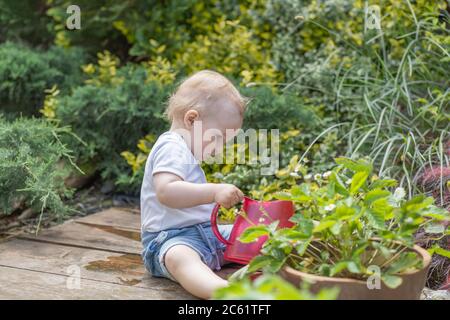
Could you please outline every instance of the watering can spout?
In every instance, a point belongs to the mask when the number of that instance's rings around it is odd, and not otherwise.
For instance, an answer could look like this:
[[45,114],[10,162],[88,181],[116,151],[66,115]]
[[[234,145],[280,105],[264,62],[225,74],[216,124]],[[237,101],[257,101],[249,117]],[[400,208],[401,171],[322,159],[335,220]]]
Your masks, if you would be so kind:
[[243,243],[238,240],[240,235],[248,228],[255,225],[262,224],[268,225],[274,221],[279,221],[278,228],[285,228],[292,227],[293,223],[289,220],[294,213],[294,206],[292,202],[283,200],[267,201],[258,201],[245,196],[242,207],[245,216],[238,215],[233,226],[229,239],[226,239],[220,234],[217,223],[217,216],[221,205],[216,204],[211,215],[211,224],[213,232],[218,239],[220,241],[226,245],[224,256],[226,260],[242,264],[248,264],[252,258],[258,255],[267,237],[262,235],[257,241],[250,243]]

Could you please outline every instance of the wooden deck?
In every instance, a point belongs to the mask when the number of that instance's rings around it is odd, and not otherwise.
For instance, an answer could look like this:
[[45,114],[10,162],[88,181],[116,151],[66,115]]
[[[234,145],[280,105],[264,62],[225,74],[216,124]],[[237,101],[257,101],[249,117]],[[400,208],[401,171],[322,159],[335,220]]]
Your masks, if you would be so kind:
[[[0,299],[195,299],[177,284],[169,280],[151,277],[145,269],[141,261],[140,224],[139,212],[129,209],[111,208],[104,211],[62,224],[40,232],[38,236],[25,234],[4,242],[0,243]],[[219,274],[224,277],[236,269],[225,269]]]

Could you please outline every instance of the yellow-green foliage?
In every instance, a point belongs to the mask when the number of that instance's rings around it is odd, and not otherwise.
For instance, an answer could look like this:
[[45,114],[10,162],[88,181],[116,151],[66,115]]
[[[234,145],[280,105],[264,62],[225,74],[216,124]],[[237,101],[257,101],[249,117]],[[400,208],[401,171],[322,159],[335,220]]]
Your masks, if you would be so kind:
[[125,159],[132,169],[134,175],[137,171],[142,170],[144,165],[152,146],[156,140],[155,135],[150,134],[139,140],[137,147],[140,150],[135,154],[129,151],[125,151],[120,154]]
[[[323,47],[327,54],[335,53],[330,60],[331,66],[336,66],[344,60],[344,65],[350,68],[352,56],[340,49],[339,43],[345,42],[357,48],[363,46],[372,37],[376,35],[365,29],[365,11],[366,5],[377,5],[381,15],[380,27],[390,46],[389,58],[398,60],[402,58],[406,45],[406,39],[400,36],[404,35],[405,31],[412,30],[419,19],[434,15],[433,21],[438,24],[438,19],[436,15],[436,8],[446,8],[446,0],[433,1],[423,0],[412,1],[406,0],[390,0],[368,1],[362,0],[346,1],[346,5],[339,8],[337,14],[332,16],[324,15],[330,5],[329,1],[312,0],[305,10],[303,16],[297,16],[298,22],[303,21],[303,25],[299,32],[299,51],[303,53]],[[450,43],[449,36],[441,36],[427,32],[430,37],[437,39],[442,43]]]
[[147,82],[152,81],[156,81],[163,84],[168,84],[173,83],[176,77],[177,73],[174,69],[171,63],[165,58],[160,56],[157,56],[154,58],[143,64],[147,72]]
[[90,79],[86,80],[86,84],[92,84],[97,86],[106,85],[115,85],[121,83],[123,80],[123,78],[116,75],[118,66],[121,64],[119,58],[113,55],[109,51],[105,51],[97,53],[98,61],[98,65],[89,64],[82,66],[83,71],[90,76]]
[[213,29],[210,33],[197,36],[194,42],[186,44],[182,50],[177,55],[176,64],[184,69],[188,74],[203,69],[213,69],[219,72],[239,78],[242,78],[243,83],[256,82],[272,83],[277,81],[280,77],[270,62],[270,56],[254,38],[252,30],[240,24],[238,20],[231,21],[221,18],[218,22],[213,25]]
[[59,95],[60,91],[58,89],[57,85],[54,85],[51,89],[47,89],[44,91],[46,94],[44,101],[44,105],[40,111],[47,119],[53,119],[57,116],[55,112],[57,107],[57,98],[55,98]]

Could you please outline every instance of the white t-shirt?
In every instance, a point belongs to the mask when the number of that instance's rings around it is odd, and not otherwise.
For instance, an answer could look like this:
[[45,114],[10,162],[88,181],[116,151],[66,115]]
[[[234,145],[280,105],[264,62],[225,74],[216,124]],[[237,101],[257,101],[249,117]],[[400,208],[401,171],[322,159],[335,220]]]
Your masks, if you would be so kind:
[[177,175],[185,181],[193,183],[207,183],[204,172],[181,136],[177,133],[168,131],[161,135],[154,145],[147,159],[141,193],[141,225],[142,231],[154,232],[174,228],[180,228],[209,221],[214,204],[206,204],[188,208],[178,209],[170,208],[160,203],[157,198],[153,181],[153,174],[160,172],[169,172]]

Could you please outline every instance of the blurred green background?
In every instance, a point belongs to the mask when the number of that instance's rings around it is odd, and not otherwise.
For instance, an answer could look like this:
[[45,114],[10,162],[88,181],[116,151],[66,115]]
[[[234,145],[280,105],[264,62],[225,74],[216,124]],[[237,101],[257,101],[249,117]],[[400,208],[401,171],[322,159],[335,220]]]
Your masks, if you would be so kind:
[[[234,183],[253,197],[270,199],[273,193],[296,183],[297,161],[313,175],[330,169],[334,156],[371,157],[378,175],[396,178],[411,196],[418,191],[427,191],[436,196],[442,206],[449,206],[449,78],[450,62],[449,1],[401,0],[257,0],[253,1],[219,0],[140,1],[80,0],[75,3],[81,8],[81,30],[66,29],[67,8],[73,2],[58,0],[0,0],[0,214],[9,215],[27,205],[46,213],[64,215],[70,211],[64,203],[82,184],[68,185],[66,177],[94,176],[98,180],[111,183],[115,192],[138,196],[146,157],[155,139],[168,125],[163,116],[166,101],[178,82],[190,74],[201,69],[212,69],[227,75],[251,101],[245,116],[245,128],[279,128],[281,133],[281,167],[275,176],[261,176],[258,167],[246,165],[225,165],[203,166],[209,180]],[[381,14],[381,29],[366,28],[366,7],[378,6]],[[437,165],[441,174],[433,179],[432,171]],[[432,179],[423,179],[427,173]]]

